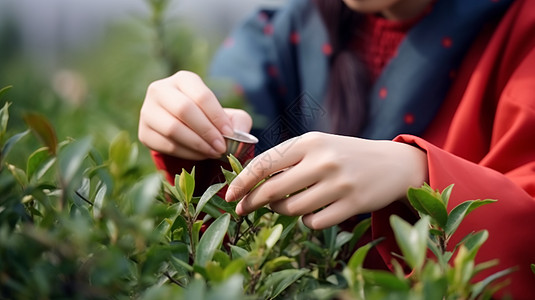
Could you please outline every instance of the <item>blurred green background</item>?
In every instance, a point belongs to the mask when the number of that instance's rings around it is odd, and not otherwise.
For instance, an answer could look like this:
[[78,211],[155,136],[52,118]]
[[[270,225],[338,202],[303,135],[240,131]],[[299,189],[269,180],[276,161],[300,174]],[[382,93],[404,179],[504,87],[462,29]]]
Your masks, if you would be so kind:
[[[187,69],[203,75],[215,50],[236,23],[259,5],[260,1],[178,0],[115,0],[111,1],[55,0],[40,1],[32,0],[0,1],[0,88],[12,85],[11,89],[0,98],[0,105],[11,101],[9,128],[16,133],[26,128],[22,116],[28,112],[35,112],[45,115],[55,127],[59,140],[92,135],[96,147],[106,147],[119,132],[125,130],[129,133],[131,140],[137,140],[137,130],[138,116],[148,84],[152,81],[169,75],[180,69]],[[149,169],[153,168],[147,149],[141,146],[140,165]],[[26,137],[22,143],[27,145],[28,152],[36,148],[39,141]],[[21,165],[28,153],[11,153],[11,160],[16,162],[19,155]]]

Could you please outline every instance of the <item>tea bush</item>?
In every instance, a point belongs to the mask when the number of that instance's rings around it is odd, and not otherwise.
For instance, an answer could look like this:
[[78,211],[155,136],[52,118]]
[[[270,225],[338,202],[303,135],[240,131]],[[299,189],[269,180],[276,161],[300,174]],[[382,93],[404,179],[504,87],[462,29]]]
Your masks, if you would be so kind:
[[[234,213],[235,203],[227,203],[216,194],[242,170],[241,164],[233,157],[229,158],[232,170],[222,170],[227,181],[210,186],[200,197],[194,197],[195,179],[204,175],[195,173],[195,169],[177,174],[174,185],[167,183],[159,173],[144,172],[137,164],[138,147],[124,131],[109,142],[107,153],[100,152],[93,145],[92,137],[84,137],[59,141],[54,128],[46,118],[36,113],[24,115],[28,130],[12,134],[8,129],[9,103],[0,110],[0,299],[341,299],[488,299],[502,284],[490,285],[512,270],[504,270],[478,282],[472,282],[476,273],[495,264],[491,262],[475,265],[474,260],[478,250],[488,237],[487,231],[474,232],[456,246],[456,254],[446,251],[445,245],[465,216],[479,206],[490,204],[492,200],[471,200],[461,204],[448,213],[446,207],[452,186],[439,193],[428,186],[407,191],[409,201],[422,217],[414,226],[393,215],[391,221],[401,253],[399,258],[413,271],[407,277],[400,262],[394,259],[395,272],[365,269],[363,262],[369,250],[381,240],[374,241],[354,250],[360,238],[370,228],[370,219],[364,219],[348,233],[336,226],[320,231],[313,231],[304,226],[299,218],[279,215],[264,207],[242,218]],[[37,138],[42,145],[25,158],[25,165],[12,164],[10,159],[20,140]]]

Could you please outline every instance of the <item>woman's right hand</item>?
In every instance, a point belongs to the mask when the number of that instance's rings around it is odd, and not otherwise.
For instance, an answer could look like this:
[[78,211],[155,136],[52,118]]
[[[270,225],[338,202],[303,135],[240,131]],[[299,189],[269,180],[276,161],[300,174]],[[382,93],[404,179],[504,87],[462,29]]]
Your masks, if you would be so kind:
[[197,74],[186,71],[180,71],[169,77],[154,82],[149,85],[144,102],[141,109],[140,115],[138,136],[140,141],[150,149],[163,153],[190,160],[200,160],[210,158],[218,158],[225,152],[226,146],[222,135],[233,135],[233,129],[248,132],[252,125],[252,120],[249,114],[242,110],[236,109],[223,108],[212,91],[208,88]]

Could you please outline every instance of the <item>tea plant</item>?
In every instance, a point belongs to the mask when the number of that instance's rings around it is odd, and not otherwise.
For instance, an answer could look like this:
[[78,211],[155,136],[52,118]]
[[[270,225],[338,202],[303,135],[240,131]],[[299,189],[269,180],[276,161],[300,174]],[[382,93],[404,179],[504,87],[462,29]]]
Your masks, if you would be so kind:
[[[394,273],[363,268],[363,262],[369,250],[380,241],[374,241],[355,250],[360,238],[370,228],[370,219],[364,219],[348,233],[336,226],[320,231],[313,231],[304,226],[298,217],[281,216],[264,207],[244,217],[235,214],[235,203],[226,203],[218,194],[243,168],[234,157],[229,157],[232,170],[222,170],[226,182],[211,185],[200,196],[194,195],[196,175],[195,169],[177,174],[174,185],[165,182],[159,173],[145,174],[135,165],[138,158],[137,144],[130,141],[128,134],[122,133],[110,142],[107,153],[101,154],[93,147],[91,138],[58,140],[52,125],[40,114],[27,114],[24,118],[29,129],[12,135],[8,131],[9,107],[6,103],[0,112],[0,299],[250,299],[477,299],[489,298],[501,285],[490,286],[492,282],[512,270],[504,270],[476,283],[471,282],[475,273],[495,263],[474,264],[474,256],[489,234],[483,231],[471,234],[455,247],[455,254],[446,250],[451,237],[464,217],[477,207],[493,202],[489,200],[463,202],[449,213],[445,210],[452,186],[439,193],[428,186],[408,190],[408,199],[422,218],[412,226],[394,215],[391,220],[404,264],[412,270],[407,277],[400,262],[394,261]],[[26,160],[26,166],[12,165],[9,158],[15,152],[18,141],[31,138],[30,131],[42,142],[43,147],[35,150]],[[427,257],[428,249],[435,257]]]

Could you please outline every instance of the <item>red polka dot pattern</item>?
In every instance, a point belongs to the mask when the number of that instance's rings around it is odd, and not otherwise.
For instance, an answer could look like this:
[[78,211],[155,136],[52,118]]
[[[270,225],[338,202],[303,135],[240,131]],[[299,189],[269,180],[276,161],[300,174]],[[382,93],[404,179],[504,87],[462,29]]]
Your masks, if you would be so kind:
[[300,35],[296,32],[292,32],[290,36],[290,42],[295,45],[299,43],[300,39]]
[[452,39],[449,37],[444,37],[442,40],[442,45],[444,48],[448,48],[452,47],[453,43]]
[[386,99],[386,98],[388,94],[388,90],[384,87],[382,87],[379,91],[379,97],[382,99]]
[[404,122],[409,125],[414,123],[414,115],[410,113],[407,113],[404,117]]
[[322,46],[322,52],[326,55],[331,55],[333,51],[332,48],[333,47],[329,44],[327,43]]

